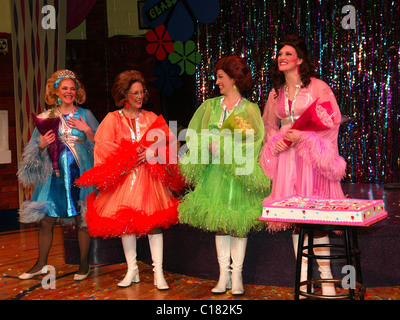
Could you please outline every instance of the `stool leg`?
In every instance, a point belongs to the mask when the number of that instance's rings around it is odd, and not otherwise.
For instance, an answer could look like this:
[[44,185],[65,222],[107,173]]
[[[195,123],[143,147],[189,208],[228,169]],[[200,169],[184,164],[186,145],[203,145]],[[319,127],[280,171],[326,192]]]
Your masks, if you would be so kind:
[[358,242],[356,229],[353,229],[352,232],[353,244],[353,248],[359,253],[355,255],[356,264],[357,278],[357,282],[361,283],[362,285],[362,274],[361,269],[360,254]]
[[[308,235],[308,248],[307,253],[309,254],[313,254],[314,252],[313,243],[314,245],[314,232],[313,230],[309,230]],[[311,281],[312,280],[313,272],[313,259],[307,258],[307,281]],[[307,293],[312,293],[312,286],[311,284],[307,284]]]
[[[300,283],[307,280],[308,260],[309,259],[303,256],[301,260],[301,262]],[[299,233],[293,233],[292,236],[294,251],[296,259],[297,259],[297,254],[299,238]],[[307,246],[308,242],[308,234],[305,230],[304,234],[303,249],[302,249],[303,254],[307,253],[305,247]],[[307,287],[306,285],[304,286],[300,286],[300,291],[306,291]]]
[[296,268],[295,291],[295,295],[294,299],[299,301],[300,284],[300,280],[302,265],[303,255],[302,257],[304,238],[304,232],[303,228],[300,228],[298,239],[297,252],[296,259],[297,257],[296,264]]
[[[348,229],[345,229],[344,231],[345,243],[346,259],[347,263],[349,266],[352,265],[351,249],[351,245],[349,233]],[[351,300],[354,300],[355,298],[355,294],[354,289],[350,287],[349,290],[349,296]]]
[[[360,258],[360,254],[358,242],[357,233],[356,228],[352,228],[352,233],[353,247],[357,252],[355,256],[356,268],[356,278],[358,283],[363,284],[362,275]],[[362,300],[364,300],[364,296],[360,296],[361,301]]]

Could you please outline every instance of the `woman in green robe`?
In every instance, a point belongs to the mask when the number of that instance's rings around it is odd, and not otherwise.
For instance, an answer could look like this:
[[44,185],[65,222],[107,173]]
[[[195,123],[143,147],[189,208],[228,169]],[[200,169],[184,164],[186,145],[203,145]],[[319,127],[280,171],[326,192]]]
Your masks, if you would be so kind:
[[207,231],[216,233],[216,248],[220,271],[220,276],[217,286],[211,290],[214,294],[220,294],[231,288],[234,295],[244,294],[242,279],[242,269],[247,243],[248,232],[261,230],[264,226],[258,220],[262,212],[262,201],[270,192],[270,181],[262,170],[258,160],[264,134],[264,127],[259,107],[242,96],[252,87],[252,77],[250,69],[242,58],[235,56],[228,56],[219,60],[215,67],[216,83],[220,90],[221,96],[206,100],[196,111],[189,124],[186,136],[188,151],[180,160],[180,168],[188,184],[193,186],[194,190],[188,192],[183,198],[178,208],[180,222]]

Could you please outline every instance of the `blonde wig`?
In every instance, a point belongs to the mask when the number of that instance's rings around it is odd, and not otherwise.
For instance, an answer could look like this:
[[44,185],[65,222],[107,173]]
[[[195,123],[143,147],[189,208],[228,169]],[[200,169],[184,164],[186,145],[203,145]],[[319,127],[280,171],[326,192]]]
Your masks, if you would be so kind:
[[83,104],[86,100],[86,93],[83,84],[79,80],[74,72],[66,69],[62,69],[64,70],[59,70],[52,74],[52,75],[47,81],[46,86],[45,101],[47,105],[52,106],[58,105],[58,100],[57,91],[62,82],[66,79],[71,79],[75,82],[77,90],[76,93],[76,102],[79,104]]

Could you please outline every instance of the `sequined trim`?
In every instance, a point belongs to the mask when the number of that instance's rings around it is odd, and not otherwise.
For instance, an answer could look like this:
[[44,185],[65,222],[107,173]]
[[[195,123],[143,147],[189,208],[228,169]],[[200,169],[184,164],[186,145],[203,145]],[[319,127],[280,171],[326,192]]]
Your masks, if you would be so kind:
[[[141,110],[139,110],[139,111],[136,117],[135,116],[135,120],[136,134],[135,131],[130,127],[129,127],[131,134],[132,142],[139,141],[141,137],[140,130],[140,126],[139,119],[141,115]],[[119,110],[120,115],[121,115],[129,119],[129,123],[130,122],[133,120],[127,117],[126,117],[122,110],[123,109]]]
[[[80,165],[76,150],[75,149],[75,144],[73,144],[79,140],[79,138],[72,135],[72,128],[69,127],[66,119],[62,113],[57,109],[60,115],[59,115],[61,119],[61,125],[59,131],[61,135],[60,139],[68,148],[72,153],[79,168],[80,168]],[[76,112],[76,110],[67,115],[70,117]]]
[[288,87],[285,85],[284,89],[285,93],[285,112],[287,116],[291,121],[291,123],[294,123],[295,122],[295,118],[294,113],[295,115],[295,109],[296,99],[301,87],[301,85],[296,85],[296,88],[293,100],[292,101],[291,108],[289,108],[289,100]]
[[296,116],[292,118],[290,117],[286,117],[288,118],[281,119],[281,124],[282,126],[290,124],[293,124],[299,117],[300,116]]
[[221,106],[223,110],[222,110],[220,119],[218,127],[219,129],[221,128],[223,123],[229,116],[233,111],[235,107],[239,105],[243,100],[244,98],[242,97],[238,100],[236,104],[233,106],[231,110],[226,110],[227,107],[224,101],[225,96],[223,96],[220,101]]

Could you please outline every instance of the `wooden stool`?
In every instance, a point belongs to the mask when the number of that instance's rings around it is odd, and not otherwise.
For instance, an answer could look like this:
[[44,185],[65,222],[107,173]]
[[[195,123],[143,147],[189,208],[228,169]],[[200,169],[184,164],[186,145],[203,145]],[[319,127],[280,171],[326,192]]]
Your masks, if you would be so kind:
[[[295,300],[299,299],[300,295],[313,299],[327,299],[331,300],[344,299],[348,299],[355,300],[357,297],[363,300],[366,289],[362,284],[362,276],[360,258],[356,228],[352,226],[321,224],[297,224],[299,231],[299,237],[297,255],[296,270],[295,293]],[[326,296],[312,293],[311,286],[316,283],[337,283],[342,284],[342,279],[324,279],[318,280],[312,279],[312,267],[314,259],[328,259],[326,260],[345,259],[347,264],[355,267],[356,274],[355,287],[349,287],[347,295]],[[314,245],[314,231],[341,231],[344,239],[344,245],[332,244],[326,244]],[[324,247],[344,249],[344,254],[331,254],[328,256],[315,255],[313,249],[318,247]],[[302,264],[302,258],[307,257],[307,280],[300,283],[300,279]],[[306,232],[308,235],[308,244],[304,247],[304,240]],[[300,290],[300,286],[308,285],[306,292]],[[353,257],[355,261],[353,265]]]

